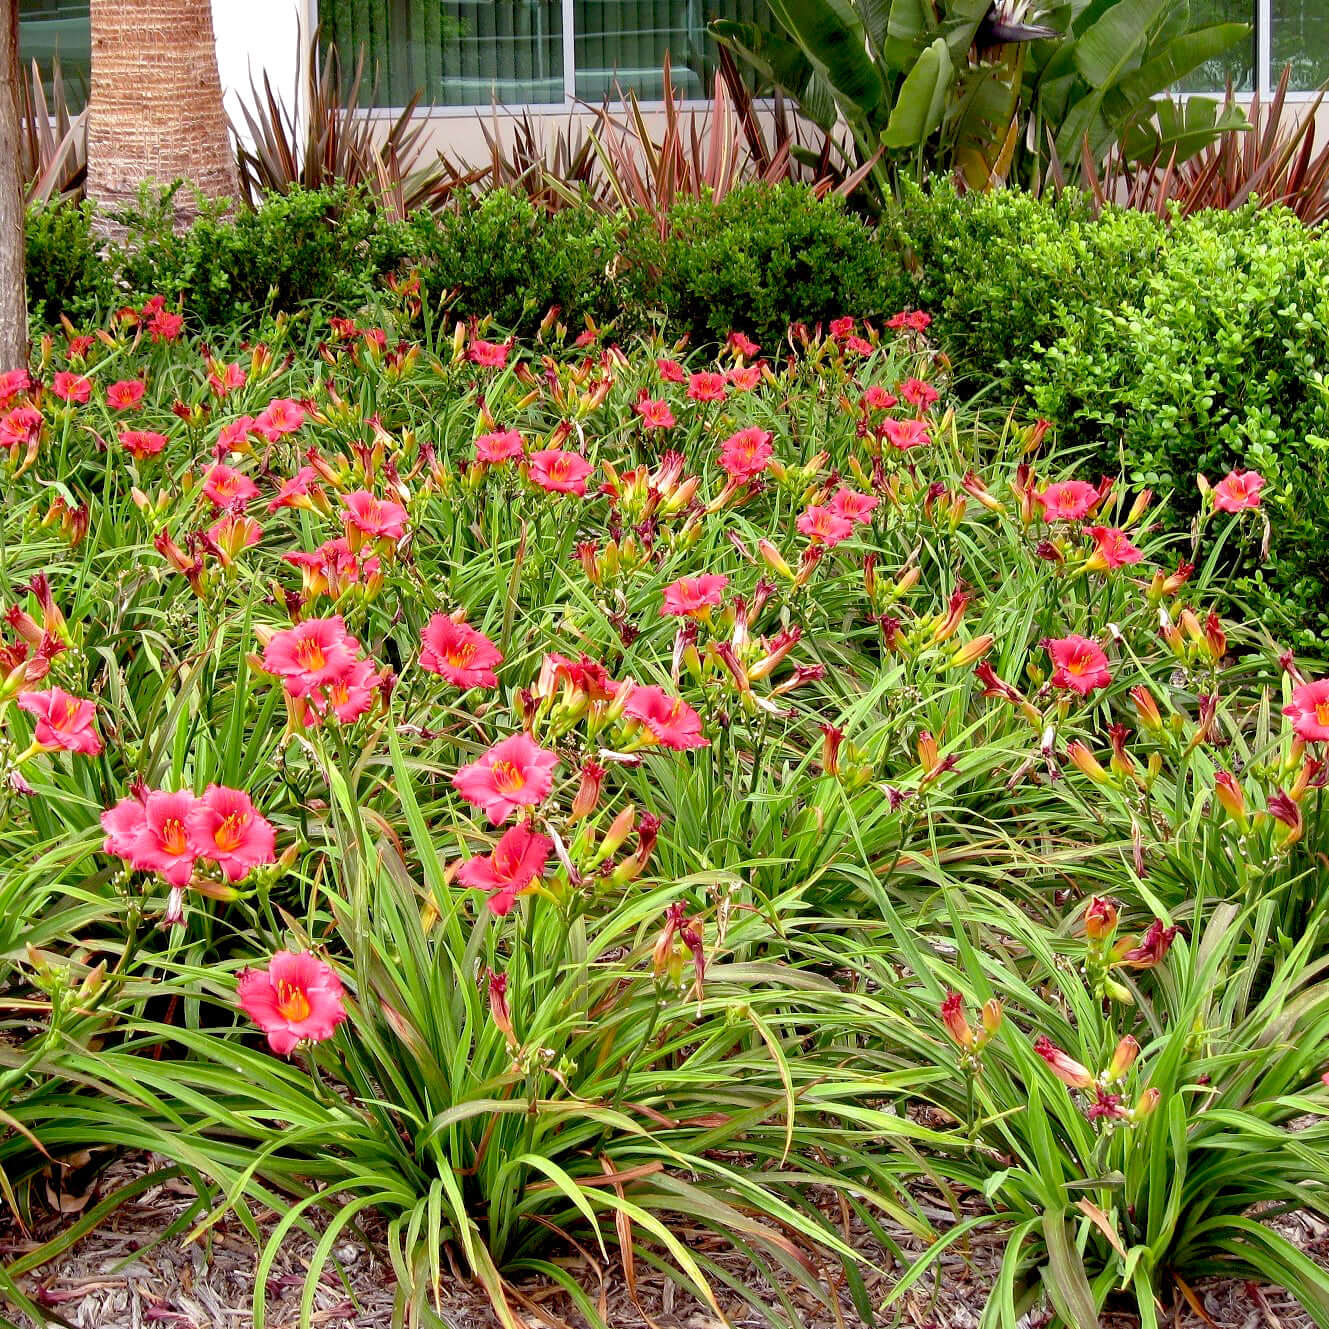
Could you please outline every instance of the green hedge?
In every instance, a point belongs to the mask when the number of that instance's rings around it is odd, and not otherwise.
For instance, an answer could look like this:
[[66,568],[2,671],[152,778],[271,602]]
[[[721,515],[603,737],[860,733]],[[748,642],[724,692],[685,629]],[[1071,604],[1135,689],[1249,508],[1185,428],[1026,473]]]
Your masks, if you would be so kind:
[[1329,639],[1329,522],[1324,515],[1329,462],[1329,232],[1308,230],[1287,209],[1255,207],[1167,220],[1115,208],[1094,221],[1084,201],[1071,195],[1051,205],[1014,193],[962,197],[940,189],[909,195],[884,229],[884,246],[911,274],[917,302],[934,313],[938,333],[966,371],[1018,392],[1074,446],[1102,449],[1104,469],[1121,468],[1131,480],[1171,494],[1183,520],[1195,511],[1197,472],[1215,479],[1235,466],[1259,470],[1269,481],[1264,498],[1273,525],[1270,557],[1262,559],[1254,536],[1227,552],[1238,562],[1235,590],[1278,638],[1323,650]]
[[251,324],[263,315],[309,309],[349,316],[372,302],[385,277],[393,271],[417,270],[430,313],[451,318],[490,315],[502,327],[529,333],[553,304],[574,324],[586,315],[626,333],[661,324],[699,340],[715,340],[738,328],[775,349],[791,321],[824,322],[843,313],[885,314],[880,252],[873,229],[835,200],[819,200],[806,188],[753,186],[737,189],[719,204],[685,202],[672,209],[665,239],[650,219],[571,208],[548,216],[514,193],[502,190],[438,215],[423,213],[398,223],[375,213],[365,199],[341,189],[294,191],[230,218],[206,213],[187,230],[175,233],[165,203],[146,204],[128,218],[128,240],[89,265],[99,246],[91,236],[92,212],[64,207],[30,213],[29,283],[36,320],[52,324],[63,311],[77,322],[147,295],[162,294],[200,328]]

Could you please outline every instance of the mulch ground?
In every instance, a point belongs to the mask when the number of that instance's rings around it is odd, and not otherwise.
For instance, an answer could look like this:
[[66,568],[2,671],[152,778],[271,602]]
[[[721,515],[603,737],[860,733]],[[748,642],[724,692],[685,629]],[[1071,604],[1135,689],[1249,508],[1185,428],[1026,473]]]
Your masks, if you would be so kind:
[[[241,1329],[252,1324],[258,1249],[232,1215],[212,1227],[209,1240],[185,1244],[173,1227],[195,1199],[188,1184],[173,1177],[121,1207],[68,1251],[23,1279],[28,1295],[50,1313],[49,1326],[72,1325],[84,1329]],[[721,1329],[723,1322],[657,1273],[639,1265],[630,1290],[619,1267],[606,1267],[572,1251],[566,1262],[613,1329]],[[396,1281],[372,1219],[359,1235],[336,1246],[337,1267],[324,1271],[315,1296],[313,1325],[354,1329],[389,1329]],[[995,1232],[947,1254],[939,1279],[913,1290],[896,1308],[900,1324],[918,1329],[974,1329],[1001,1255],[1002,1239]],[[1312,1321],[1280,1290],[1226,1280],[1193,1289],[1202,1314],[1184,1304],[1168,1321],[1181,1329],[1310,1329]],[[285,1242],[267,1280],[268,1329],[295,1329],[313,1242],[298,1233]],[[585,1322],[557,1287],[533,1285],[514,1290],[518,1314],[533,1329],[579,1329]],[[449,1329],[499,1329],[483,1293],[458,1278],[445,1280],[440,1316]],[[53,1210],[28,1234],[0,1221],[0,1259],[9,1262],[55,1235],[77,1216]],[[857,1323],[846,1290],[840,1289],[840,1318],[811,1298],[786,1289],[809,1329],[847,1329]],[[1293,1215],[1282,1226],[1311,1257],[1329,1264],[1329,1226],[1310,1215]],[[691,1238],[747,1287],[758,1285],[756,1271],[700,1231]],[[882,1251],[862,1242],[870,1264],[869,1288],[876,1302],[883,1302],[898,1274]],[[120,1159],[103,1174],[89,1202],[149,1169],[150,1159]],[[737,1297],[720,1294],[720,1304],[733,1329],[758,1329],[766,1323]],[[1132,1329],[1137,1321],[1125,1315],[1104,1317],[1104,1329]],[[918,1247],[902,1233],[899,1242],[907,1251]]]

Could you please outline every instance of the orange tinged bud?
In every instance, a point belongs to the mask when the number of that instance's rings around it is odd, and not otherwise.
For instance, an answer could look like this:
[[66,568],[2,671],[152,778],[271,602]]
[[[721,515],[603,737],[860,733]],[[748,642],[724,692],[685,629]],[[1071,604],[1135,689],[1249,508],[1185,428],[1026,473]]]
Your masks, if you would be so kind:
[[1077,768],[1097,784],[1107,784],[1111,778],[1108,772],[1096,759],[1083,742],[1077,739],[1072,741],[1067,747],[1067,755]]
[[1107,1071],[1107,1079],[1113,1083],[1123,1080],[1138,1057],[1140,1050],[1138,1042],[1130,1035],[1125,1035],[1119,1041],[1115,1049]]

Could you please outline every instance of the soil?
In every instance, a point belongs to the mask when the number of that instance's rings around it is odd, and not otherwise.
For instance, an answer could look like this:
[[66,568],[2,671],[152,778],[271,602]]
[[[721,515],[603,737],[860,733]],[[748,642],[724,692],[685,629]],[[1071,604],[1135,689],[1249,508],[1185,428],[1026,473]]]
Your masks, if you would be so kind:
[[[253,1295],[260,1249],[233,1214],[214,1224],[206,1239],[185,1243],[195,1193],[185,1180],[173,1176],[121,1206],[68,1250],[21,1280],[26,1293],[50,1315],[47,1325],[107,1329],[242,1329],[253,1324]],[[639,1263],[630,1288],[619,1265],[610,1266],[584,1252],[570,1252],[561,1263],[571,1271],[613,1329],[723,1329],[758,1329],[766,1323],[736,1295],[720,1296],[723,1321],[656,1271]],[[396,1284],[380,1224],[371,1218],[356,1237],[340,1242],[316,1289],[312,1324],[350,1329],[390,1329]],[[1001,1255],[1002,1237],[995,1231],[945,1255],[940,1279],[914,1288],[893,1311],[911,1329],[975,1329]],[[1279,1290],[1228,1279],[1193,1287],[1194,1307],[1182,1300],[1166,1321],[1180,1329],[1310,1329],[1312,1320]],[[124,1183],[151,1171],[152,1159],[120,1158],[102,1173],[89,1196],[59,1197],[32,1232],[0,1222],[0,1260],[9,1263],[77,1221],[79,1211]],[[283,1243],[267,1279],[266,1320],[267,1329],[295,1329],[313,1241],[297,1233]],[[580,1329],[585,1323],[561,1288],[530,1283],[513,1289],[514,1309],[530,1329]],[[442,1282],[439,1312],[447,1329],[499,1329],[484,1293],[454,1273]],[[857,1322],[846,1288],[838,1288],[839,1316],[806,1294],[785,1288],[806,1329],[851,1329]],[[1299,1213],[1280,1220],[1280,1228],[1314,1259],[1329,1264],[1329,1224]],[[888,1256],[859,1233],[855,1237],[869,1261],[868,1287],[876,1305],[882,1303],[899,1275]],[[751,1287],[759,1281],[755,1270],[705,1232],[678,1233],[720,1261],[739,1283]],[[1103,1329],[1135,1329],[1134,1316],[1105,1315]],[[910,1253],[920,1246],[901,1232],[899,1244]],[[260,1222],[270,1231],[280,1216],[260,1213]],[[1038,1329],[1043,1317],[1030,1316],[1027,1329]]]

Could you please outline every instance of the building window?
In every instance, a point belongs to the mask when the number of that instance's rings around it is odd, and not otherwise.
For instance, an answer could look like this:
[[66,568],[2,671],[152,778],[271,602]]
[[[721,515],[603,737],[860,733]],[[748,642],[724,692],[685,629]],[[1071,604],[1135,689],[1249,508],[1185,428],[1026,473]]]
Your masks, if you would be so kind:
[[319,17],[323,42],[334,44],[342,56],[343,74],[351,74],[358,51],[366,52],[361,100],[382,107],[402,107],[418,90],[425,105],[464,107],[561,105],[572,100],[599,102],[619,88],[654,101],[661,96],[664,58],[668,51],[675,89],[686,98],[708,97],[715,70],[715,47],[705,28],[717,16],[753,21],[766,7],[762,0],[319,0]]
[[1191,0],[1190,13],[1192,23],[1196,25],[1215,23],[1241,22],[1250,25],[1251,31],[1248,40],[1233,46],[1221,56],[1202,65],[1185,80],[1181,90],[1195,92],[1223,92],[1230,81],[1235,91],[1249,94],[1256,88],[1255,73],[1258,59],[1256,38],[1257,0]]
[[1329,81],[1329,0],[1271,0],[1270,27],[1271,67],[1275,82],[1285,65],[1291,65],[1290,89],[1307,93],[1316,90]]
[[19,36],[20,58],[26,71],[33,61],[37,62],[44,81],[49,103],[53,70],[58,61],[67,102],[73,112],[81,109],[86,103],[90,81],[91,49],[89,0],[19,0]]

